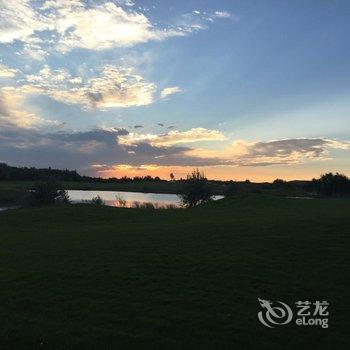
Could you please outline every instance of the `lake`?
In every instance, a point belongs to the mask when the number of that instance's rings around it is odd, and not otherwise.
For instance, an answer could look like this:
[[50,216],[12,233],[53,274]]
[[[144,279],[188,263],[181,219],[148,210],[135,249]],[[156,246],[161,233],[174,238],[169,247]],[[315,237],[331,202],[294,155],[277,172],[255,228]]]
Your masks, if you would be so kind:
[[[179,196],[175,194],[169,194],[147,193],[135,192],[113,191],[101,191],[79,190],[67,190],[68,194],[70,198],[73,203],[82,203],[91,201],[91,200],[99,195],[106,205],[118,207],[122,206],[129,207],[135,207],[135,202],[141,205],[145,203],[152,203],[156,207],[164,207],[168,206],[181,207],[181,201]],[[223,196],[214,196],[213,199],[215,200],[223,198]],[[126,203],[121,204],[120,199]]]
[[11,209],[16,209],[20,207],[18,206],[12,206],[8,207],[0,207],[0,212],[3,211]]

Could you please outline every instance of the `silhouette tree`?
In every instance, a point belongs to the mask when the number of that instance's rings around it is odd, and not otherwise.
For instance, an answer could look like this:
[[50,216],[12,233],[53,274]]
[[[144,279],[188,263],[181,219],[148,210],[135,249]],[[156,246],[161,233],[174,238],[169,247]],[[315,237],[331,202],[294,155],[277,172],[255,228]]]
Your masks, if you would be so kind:
[[58,203],[69,203],[69,197],[67,191],[64,190],[55,179],[49,178],[48,180],[36,183],[35,188],[30,192],[29,204],[35,206],[52,205]]
[[91,204],[97,206],[104,206],[105,204],[105,203],[102,198],[98,195],[94,197],[93,197],[91,201]]
[[309,190],[311,186],[311,190],[322,195],[329,196],[341,196],[350,194],[350,179],[346,176],[342,174],[336,173],[337,174],[329,173],[321,175],[319,179],[313,179],[311,183],[308,187]]
[[212,192],[211,187],[208,181],[203,172],[200,172],[199,169],[194,169],[191,174],[188,174],[186,179],[184,183],[183,192],[181,195],[182,202],[185,206],[192,207],[198,204],[206,202],[211,200],[212,196]]
[[282,179],[277,178],[277,180],[276,178],[273,182],[274,185],[278,186],[282,186],[286,184],[286,181]]

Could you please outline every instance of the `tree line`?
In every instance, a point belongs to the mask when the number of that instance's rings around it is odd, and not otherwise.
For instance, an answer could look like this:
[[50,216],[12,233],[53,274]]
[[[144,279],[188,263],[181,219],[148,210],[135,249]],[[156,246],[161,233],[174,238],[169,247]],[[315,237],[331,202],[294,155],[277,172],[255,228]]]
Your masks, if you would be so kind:
[[10,166],[5,163],[0,163],[0,181],[44,181],[49,178],[54,178],[59,181],[80,181],[85,182],[108,183],[120,183],[138,181],[163,181],[158,176],[154,177],[148,175],[143,177],[137,176],[132,178],[124,176],[120,178],[112,177],[106,179],[99,177],[93,177],[81,175],[75,170],[69,170],[67,169],[63,170],[48,168],[22,167],[18,167]]
[[[287,182],[281,179],[277,179],[271,183],[252,183],[248,180],[243,182],[231,181],[208,180],[204,174],[195,168],[185,179],[175,180],[181,183],[181,193],[183,202],[190,206],[192,206],[209,201],[214,193],[213,188],[218,185],[222,188],[222,192],[226,197],[230,197],[247,193],[261,193],[261,191],[275,191],[280,194],[298,188],[302,190],[305,194],[325,196],[346,196],[350,195],[350,180],[346,175],[338,173],[327,173],[322,175],[317,179],[312,179],[312,181],[294,182]],[[76,170],[61,170],[49,168],[38,169],[33,167],[16,167],[10,166],[4,163],[0,163],[0,181],[46,181],[53,178],[56,182],[67,181],[73,181],[109,183],[118,183],[146,181],[167,181],[162,180],[158,177],[152,177],[149,175],[142,177],[137,176],[133,178],[125,177],[119,178],[113,177],[106,179],[79,175]],[[174,175],[170,173],[170,180],[175,181]]]

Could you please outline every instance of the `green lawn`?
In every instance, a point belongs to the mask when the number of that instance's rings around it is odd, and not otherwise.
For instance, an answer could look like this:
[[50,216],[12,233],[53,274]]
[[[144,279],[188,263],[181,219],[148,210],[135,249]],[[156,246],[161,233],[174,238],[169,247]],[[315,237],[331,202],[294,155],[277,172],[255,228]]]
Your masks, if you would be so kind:
[[[220,201],[199,208],[172,210],[122,209],[78,205],[65,207],[12,210],[0,213],[0,274],[1,278],[0,299],[0,349],[244,349],[349,349],[349,297],[350,199],[302,200],[271,197],[260,195]],[[291,324],[271,329],[266,328],[257,321],[257,314],[260,309],[257,298],[283,301],[291,305],[298,300],[326,300],[330,302],[330,328],[302,327]]]

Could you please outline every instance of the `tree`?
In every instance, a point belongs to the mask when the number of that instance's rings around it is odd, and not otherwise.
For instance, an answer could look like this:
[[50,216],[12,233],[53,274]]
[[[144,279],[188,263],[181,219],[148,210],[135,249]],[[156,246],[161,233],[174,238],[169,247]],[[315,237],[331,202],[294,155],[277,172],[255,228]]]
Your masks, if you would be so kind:
[[342,174],[336,173],[337,174],[329,173],[321,175],[319,179],[313,179],[311,185],[311,190],[325,196],[335,196],[350,195],[350,179],[346,176]]
[[175,177],[173,173],[170,173],[170,177],[171,181],[174,181]]
[[273,182],[273,184],[278,186],[282,186],[286,184],[286,181],[282,179],[277,178],[277,180],[276,178]]
[[36,183],[35,188],[30,192],[29,204],[35,206],[52,205],[58,203],[69,203],[69,197],[67,191],[61,188],[59,184],[55,179],[49,178],[48,180]]
[[185,206],[192,207],[198,204],[210,201],[212,197],[212,192],[211,187],[208,181],[203,172],[200,172],[199,169],[194,169],[191,174],[188,174],[184,184],[183,191],[181,195],[182,202]]
[[98,195],[94,197],[93,197],[91,201],[91,204],[97,206],[104,206],[105,204],[105,203],[102,198]]

